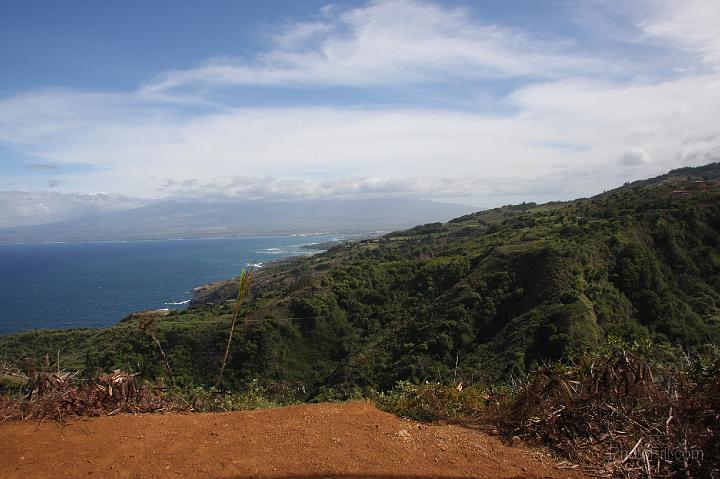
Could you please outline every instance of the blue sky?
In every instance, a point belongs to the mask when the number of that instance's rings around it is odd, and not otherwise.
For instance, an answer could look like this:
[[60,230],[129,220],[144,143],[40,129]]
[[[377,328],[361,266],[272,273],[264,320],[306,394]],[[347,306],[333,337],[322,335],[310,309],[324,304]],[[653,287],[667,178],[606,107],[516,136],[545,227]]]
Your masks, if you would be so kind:
[[[211,1],[204,5],[195,2],[159,1],[136,1],[112,2],[82,1],[66,2],[29,0],[20,2],[4,2],[0,7],[0,60],[6,73],[0,80],[0,93],[7,95],[23,90],[50,86],[101,90],[114,89],[133,90],[142,81],[162,71],[177,68],[189,68],[210,57],[223,56],[251,57],[266,48],[273,35],[286,24],[319,17],[318,11],[331,2],[312,0],[256,2],[240,1]],[[532,1],[502,2],[465,2],[453,1],[442,5],[469,8],[490,21],[520,24],[554,34],[560,29],[570,34],[579,33],[572,23],[563,18],[559,3]],[[363,2],[332,2],[339,8],[350,8]]]
[[626,181],[720,158],[720,133],[716,116],[720,108],[720,4],[714,0],[564,1],[438,1],[422,0],[350,1],[66,2],[25,0],[0,4],[0,191],[50,192],[81,197],[102,192],[142,198],[203,197],[274,199],[403,195],[456,201],[485,206],[528,200],[564,199],[592,194]]
[[10,94],[22,90],[50,86],[102,90],[134,90],[139,82],[165,70],[181,67],[190,67],[210,56],[252,54],[255,49],[262,47],[261,38],[265,29],[294,16],[303,17],[317,10],[325,3],[288,1],[271,3],[234,1],[214,2],[204,5],[194,2],[158,1],[135,1],[113,2],[82,1],[66,2],[29,0],[14,2],[3,2],[0,6],[0,30],[1,60],[7,73],[0,80],[3,93]]

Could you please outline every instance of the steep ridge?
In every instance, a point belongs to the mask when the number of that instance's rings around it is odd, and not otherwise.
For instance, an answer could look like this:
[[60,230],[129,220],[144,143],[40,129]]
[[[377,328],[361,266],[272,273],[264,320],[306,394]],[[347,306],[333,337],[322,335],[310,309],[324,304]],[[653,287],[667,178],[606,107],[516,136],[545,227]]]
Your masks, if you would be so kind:
[[[651,341],[670,355],[677,344],[696,350],[720,337],[720,163],[697,168],[684,168],[656,178],[628,184],[592,198],[538,205],[530,203],[493,209],[352,244],[343,244],[317,256],[281,262],[254,272],[252,297],[243,311],[247,326],[237,336],[228,367],[227,387],[237,387],[253,379],[294,385],[306,392],[302,399],[350,396],[359,390],[391,388],[397,381],[444,381],[453,376],[498,383],[543,361],[564,358],[583,348],[595,346],[611,335],[637,341]],[[232,280],[203,288],[189,310],[162,318],[159,334],[172,363],[184,382],[207,384],[214,375],[237,289]],[[36,354],[60,349],[69,353],[69,360],[85,367],[130,367],[151,378],[164,373],[152,344],[131,323],[104,330],[26,333],[0,338],[0,344],[14,354]]]

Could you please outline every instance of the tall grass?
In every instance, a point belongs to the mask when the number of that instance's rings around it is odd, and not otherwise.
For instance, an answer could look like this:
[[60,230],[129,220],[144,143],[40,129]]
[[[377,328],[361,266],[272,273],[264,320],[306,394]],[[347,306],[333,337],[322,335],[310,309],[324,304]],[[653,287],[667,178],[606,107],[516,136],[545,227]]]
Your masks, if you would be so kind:
[[163,359],[164,363],[172,382],[174,388],[176,385],[176,380],[168,358],[156,333],[157,317],[151,316],[141,318],[137,326],[149,336],[158,349]]
[[238,280],[238,294],[235,303],[231,324],[231,326],[225,351],[219,373],[214,387],[218,387],[222,379],[227,362],[236,324],[243,301],[247,296],[250,286],[251,269],[243,269]]

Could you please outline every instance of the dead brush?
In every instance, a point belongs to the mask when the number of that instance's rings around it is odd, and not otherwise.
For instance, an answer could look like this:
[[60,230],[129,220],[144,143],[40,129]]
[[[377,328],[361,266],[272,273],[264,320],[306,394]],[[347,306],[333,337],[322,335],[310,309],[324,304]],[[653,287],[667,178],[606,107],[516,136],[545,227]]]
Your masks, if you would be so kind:
[[177,406],[164,392],[164,388],[137,384],[136,374],[118,370],[87,379],[80,376],[80,371],[70,372],[50,370],[46,355],[39,369],[26,374],[26,384],[14,393],[0,395],[0,422],[15,420],[52,420],[62,422],[72,416],[88,416],[113,415],[119,412],[153,412],[173,409]]
[[718,386],[709,389],[691,381],[681,372],[668,369],[654,373],[650,364],[640,357],[621,351],[609,355],[595,357],[583,363],[571,366],[540,369],[518,395],[510,407],[498,412],[501,429],[508,437],[519,436],[549,447],[567,459],[561,466],[582,469],[586,474],[601,477],[717,477],[719,464],[718,441]]

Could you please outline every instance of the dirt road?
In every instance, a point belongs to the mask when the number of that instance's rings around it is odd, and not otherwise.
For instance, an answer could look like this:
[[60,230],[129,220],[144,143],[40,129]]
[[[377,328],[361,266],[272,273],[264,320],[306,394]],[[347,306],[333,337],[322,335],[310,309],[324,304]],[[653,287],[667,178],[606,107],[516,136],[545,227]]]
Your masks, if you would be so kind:
[[559,478],[578,477],[557,469],[543,454],[524,447],[510,447],[485,434],[458,426],[423,424],[398,418],[380,411],[366,402],[342,404],[302,405],[276,409],[217,414],[168,414],[126,415],[76,420],[65,426],[52,423],[11,423],[0,425],[0,477],[30,479],[75,477],[130,478],[262,478],[283,479],[307,477],[320,478],[356,478],[369,477],[378,479],[443,478]]

